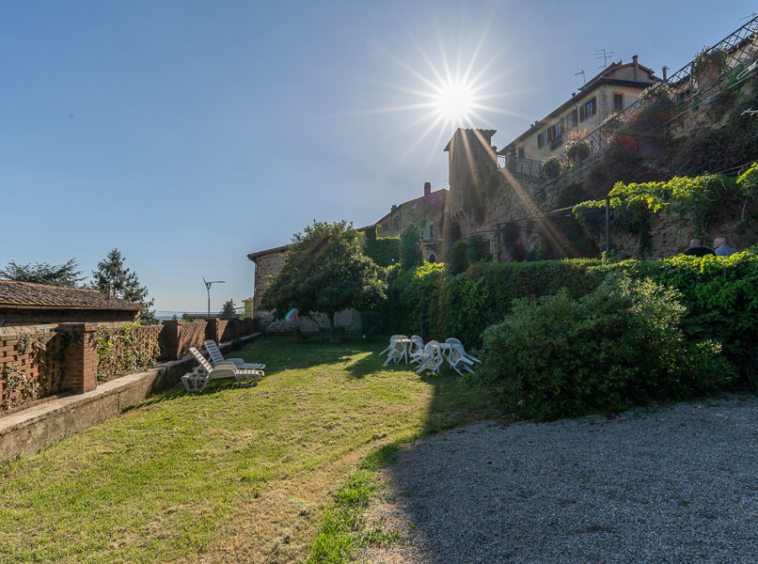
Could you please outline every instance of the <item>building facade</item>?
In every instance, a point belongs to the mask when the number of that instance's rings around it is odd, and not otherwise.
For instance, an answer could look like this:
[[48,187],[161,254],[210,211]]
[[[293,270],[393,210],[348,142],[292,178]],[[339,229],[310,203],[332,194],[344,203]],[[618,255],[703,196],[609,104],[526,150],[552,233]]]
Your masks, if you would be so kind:
[[652,70],[639,64],[637,54],[630,63],[614,62],[585,84],[565,102],[542,119],[535,122],[531,127],[505,146],[498,154],[505,157],[507,165],[514,167],[517,163],[512,159],[523,159],[541,161],[548,157],[561,155],[565,152],[570,134],[580,138],[598,128],[607,120],[625,109],[636,101],[644,90],[660,81]]

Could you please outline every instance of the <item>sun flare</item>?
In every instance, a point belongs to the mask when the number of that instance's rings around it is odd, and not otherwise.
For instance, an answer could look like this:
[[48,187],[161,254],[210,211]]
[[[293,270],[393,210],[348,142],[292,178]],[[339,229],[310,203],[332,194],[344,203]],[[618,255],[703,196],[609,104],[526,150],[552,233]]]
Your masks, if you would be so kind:
[[471,113],[475,106],[476,100],[472,92],[472,88],[469,84],[462,82],[448,82],[440,88],[439,93],[436,99],[437,110],[442,118],[453,125],[466,124],[470,122]]

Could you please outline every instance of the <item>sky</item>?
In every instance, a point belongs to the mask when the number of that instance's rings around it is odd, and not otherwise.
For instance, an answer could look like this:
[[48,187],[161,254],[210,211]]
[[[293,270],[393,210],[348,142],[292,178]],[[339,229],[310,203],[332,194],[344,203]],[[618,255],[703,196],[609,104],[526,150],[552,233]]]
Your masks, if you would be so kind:
[[[225,281],[211,288],[211,312],[232,298],[237,306],[253,294],[254,266],[246,254],[286,244],[314,220],[331,222],[345,219],[360,227],[375,223],[395,205],[422,195],[425,181],[435,190],[448,187],[447,142],[457,126],[497,129],[492,143],[501,148],[562,103],[584,83],[604,67],[599,51],[613,52],[607,60],[629,62],[634,54],[660,77],[665,64],[671,74],[689,62],[705,46],[714,44],[746,22],[758,7],[753,1],[640,0],[633,3],[588,0],[498,1],[251,1],[131,0],[127,2],[3,0],[0,4],[0,64],[4,81],[0,96],[0,269],[10,262],[62,264],[74,257],[87,277],[112,249],[119,248],[160,312],[206,311],[207,295],[202,278]],[[475,105],[467,113],[456,104]]]

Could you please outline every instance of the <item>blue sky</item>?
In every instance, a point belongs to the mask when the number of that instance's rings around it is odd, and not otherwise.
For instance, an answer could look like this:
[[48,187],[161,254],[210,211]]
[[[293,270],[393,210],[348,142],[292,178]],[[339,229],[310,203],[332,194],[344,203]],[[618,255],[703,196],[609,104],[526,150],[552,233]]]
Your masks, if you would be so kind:
[[4,0],[0,5],[0,61],[4,80],[0,95],[0,183],[3,209],[0,261],[63,263],[74,257],[88,275],[113,247],[120,249],[160,310],[205,311],[206,293],[200,277],[227,282],[212,288],[212,311],[232,297],[237,305],[253,291],[253,267],[247,253],[285,244],[313,220],[351,220],[358,227],[376,222],[395,204],[420,196],[427,180],[435,190],[448,186],[447,154],[443,152],[453,125],[435,124],[435,108],[422,107],[447,62],[451,70],[471,68],[490,109],[479,111],[473,125],[499,130],[492,142],[501,147],[569,97],[582,84],[581,69],[589,79],[601,69],[595,51],[605,49],[626,62],[634,55],[659,75],[664,64],[673,72],[744,23],[757,7],[753,2],[640,1],[626,4],[605,1],[335,2],[241,2],[223,1],[35,2]]

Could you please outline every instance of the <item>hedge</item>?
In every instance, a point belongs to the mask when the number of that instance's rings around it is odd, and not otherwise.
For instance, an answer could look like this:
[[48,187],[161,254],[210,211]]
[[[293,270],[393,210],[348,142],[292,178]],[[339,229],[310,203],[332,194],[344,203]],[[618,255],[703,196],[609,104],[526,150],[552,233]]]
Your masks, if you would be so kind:
[[722,344],[726,357],[738,366],[743,374],[753,379],[758,368],[758,249],[754,248],[728,257],[697,257],[681,256],[655,261],[628,260],[616,263],[605,263],[599,260],[573,260],[499,264],[486,262],[477,263],[460,275],[453,275],[440,264],[427,264],[401,274],[397,268],[390,269],[389,299],[383,313],[385,328],[396,333],[417,333],[428,339],[459,338],[469,348],[481,348],[486,327],[501,322],[512,309],[513,301],[520,298],[536,298],[556,294],[564,287],[569,298],[580,298],[597,289],[610,272],[621,271],[638,280],[648,278],[661,285],[678,290],[687,309],[682,321],[685,333],[694,340],[713,338]]

